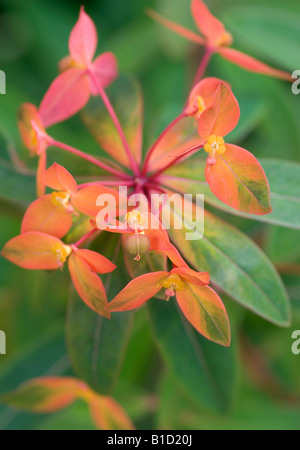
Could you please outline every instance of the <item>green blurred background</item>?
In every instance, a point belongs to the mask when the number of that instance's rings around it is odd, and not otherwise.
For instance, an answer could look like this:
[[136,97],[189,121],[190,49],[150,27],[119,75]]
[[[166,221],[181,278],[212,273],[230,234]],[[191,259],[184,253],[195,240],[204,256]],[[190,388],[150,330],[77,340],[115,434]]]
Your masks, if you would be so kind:
[[[292,355],[292,330],[300,330],[300,232],[223,215],[226,219],[244,231],[261,246],[281,272],[293,304],[293,326],[289,329],[279,329],[256,317],[230,301],[226,302],[236,332],[240,337],[237,350],[240,366],[235,405],[230,415],[209,415],[199,409],[183,395],[163,364],[152,339],[145,310],[139,312],[134,323],[129,348],[114,395],[128,411],[139,428],[163,429],[300,429],[300,356]],[[70,31],[77,19],[81,1],[41,0],[0,0],[0,67],[7,75],[7,93],[0,98],[0,246],[19,232],[22,215],[29,200],[34,198],[33,176],[16,175],[11,160],[22,169],[22,160],[31,168],[35,167],[19,140],[16,121],[18,107],[23,102],[39,103],[50,83],[56,75],[58,61],[68,53],[67,44]],[[142,85],[145,98],[145,143],[149,144],[153,134],[170,122],[180,111],[189,90],[202,51],[151,21],[145,14],[145,7],[152,6],[165,16],[194,29],[188,0],[94,0],[85,3],[86,11],[93,17],[99,32],[99,52],[113,51],[119,60],[120,71],[137,77]],[[7,333],[7,355],[0,357],[0,393],[8,391],[29,378],[38,376],[72,374],[64,343],[64,323],[69,287],[65,274],[28,273],[0,259],[0,329]],[[207,73],[230,81],[241,106],[242,121],[232,139],[254,153],[257,157],[272,158],[300,162],[300,96],[292,95],[289,84],[246,72],[214,56]],[[212,0],[207,2],[215,14],[222,19],[235,38],[235,47],[265,61],[274,66],[291,72],[300,68],[300,3],[295,0]],[[0,429],[93,429],[85,405],[79,402],[62,412],[49,416],[26,415],[0,405]],[[76,117],[66,123],[55,127],[53,134],[63,141],[93,153],[98,153],[97,146]],[[77,164],[68,162],[68,168],[78,172]]]

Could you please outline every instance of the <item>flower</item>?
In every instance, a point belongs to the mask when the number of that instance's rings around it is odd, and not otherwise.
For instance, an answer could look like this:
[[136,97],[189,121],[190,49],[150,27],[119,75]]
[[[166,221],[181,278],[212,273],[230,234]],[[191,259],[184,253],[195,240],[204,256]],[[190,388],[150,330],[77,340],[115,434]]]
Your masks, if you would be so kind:
[[88,186],[78,189],[77,183],[73,177],[65,168],[55,162],[49,169],[42,174],[42,180],[45,186],[52,188],[54,192],[43,196],[34,201],[27,210],[24,216],[22,223],[21,232],[39,231],[60,238],[64,237],[68,232],[72,225],[72,216],[78,215],[77,211],[90,217],[95,217],[101,208],[96,206],[97,198],[101,195],[110,194],[117,202],[119,197],[117,192],[104,186],[99,185],[95,186]]
[[57,123],[67,119],[75,114],[86,105],[91,95],[97,95],[100,89],[106,88],[114,81],[118,73],[116,57],[111,53],[104,53],[93,60],[96,51],[98,38],[95,25],[91,18],[87,15],[82,7],[80,11],[79,19],[72,31],[70,35],[69,44],[70,55],[63,59],[59,66],[62,72],[54,81],[47,92],[42,101],[39,109],[41,117],[45,126],[49,127]]
[[230,329],[229,320],[224,306],[218,295],[208,286],[209,280],[209,273],[197,273],[186,266],[174,268],[169,272],[160,271],[146,274],[136,278],[127,285],[114,299],[107,307],[110,312],[121,311],[128,311],[138,307],[157,295],[160,290],[165,290],[165,299],[168,301],[175,296],[179,307],[187,319],[194,327],[198,332],[207,338],[224,346],[230,346]]
[[67,245],[55,237],[41,232],[27,232],[15,237],[6,243],[1,253],[6,259],[20,267],[29,270],[49,270],[62,269],[67,261],[72,281],[76,290],[82,299],[92,310],[108,318],[111,316],[105,308],[107,304],[107,296],[102,282],[100,278],[97,274],[104,274],[112,272],[116,267],[113,263],[103,256],[95,252],[84,249],[80,249],[75,245]]
[[184,27],[164,18],[153,10],[148,9],[149,16],[166,27],[195,43],[206,47],[210,54],[217,53],[227,60],[241,67],[246,70],[290,81],[292,81],[291,75],[286,72],[272,68],[264,63],[244,53],[232,48],[233,38],[231,34],[226,30],[224,25],[212,14],[202,0],[191,0],[191,9],[194,20],[201,34],[200,35],[189,30]]
[[198,132],[201,138],[205,141],[204,149],[209,155],[207,162],[205,174],[206,178],[211,190],[217,198],[226,204],[241,211],[258,215],[264,215],[272,212],[270,200],[270,190],[267,178],[263,169],[255,157],[248,151],[235,145],[225,143],[224,137],[232,131],[236,126],[240,116],[240,111],[238,103],[231,90],[226,83],[221,82],[218,88],[212,105],[201,114],[198,124]]
[[131,420],[122,407],[111,397],[101,395],[93,391],[87,384],[80,380],[69,377],[42,377],[30,380],[20,386],[16,390],[7,393],[1,396],[1,401],[9,406],[26,412],[47,414],[62,410],[72,404],[78,399],[84,400],[88,404],[93,421],[97,428],[101,430],[133,430],[134,426]]
[[41,177],[46,168],[47,162],[47,155],[46,151],[49,145],[48,138],[49,138],[45,130],[44,124],[37,108],[33,104],[25,103],[20,106],[18,117],[18,127],[23,142],[25,146],[30,152],[32,156],[37,155],[39,159],[37,171],[37,195],[40,196],[45,193],[45,186],[41,179]]
[[202,80],[194,86],[189,96],[188,103],[184,111],[188,116],[194,116],[198,121],[200,118],[202,113],[207,109],[211,107],[214,101],[217,90],[222,80],[217,78],[209,77]]

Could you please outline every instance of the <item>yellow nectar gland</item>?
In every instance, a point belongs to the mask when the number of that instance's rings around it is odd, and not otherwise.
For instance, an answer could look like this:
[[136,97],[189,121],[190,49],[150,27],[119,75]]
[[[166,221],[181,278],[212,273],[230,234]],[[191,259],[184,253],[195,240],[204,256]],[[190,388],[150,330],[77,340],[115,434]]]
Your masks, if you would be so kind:
[[37,135],[36,131],[32,128],[30,131],[29,135],[30,139],[30,148],[32,152],[32,154],[37,154],[38,144],[39,144]]
[[143,225],[145,225],[146,220],[144,215],[139,211],[137,210],[135,210],[126,214],[126,223],[127,221],[129,227],[134,230],[136,231],[141,230],[143,229]]
[[176,291],[182,290],[184,287],[184,283],[180,277],[180,276],[176,274],[171,274],[168,278],[163,284],[163,286],[166,290],[166,300],[169,301],[170,297],[174,297],[176,293]]
[[53,192],[51,195],[51,200],[53,205],[56,206],[63,206],[64,208],[68,208],[68,206],[70,199],[70,194],[66,192]]
[[75,60],[70,56],[67,56],[61,60],[59,64],[59,68],[60,72],[63,72],[73,68],[85,69],[86,67],[84,64],[80,63]]
[[84,383],[80,383],[76,391],[77,397],[80,398],[85,401],[88,402],[93,398],[94,394],[92,390]]
[[57,263],[58,263],[61,268],[65,262],[66,262],[72,251],[72,250],[70,246],[66,246],[58,243],[52,248],[52,252],[57,258]]
[[194,102],[194,104],[196,111],[196,115],[197,119],[199,119],[202,113],[205,111],[206,107],[205,102],[202,96],[197,96]]
[[226,148],[224,139],[222,137],[214,135],[211,135],[208,139],[206,145],[205,143],[204,150],[208,153],[209,153],[211,157],[215,157],[216,153],[220,155],[224,154],[226,152]]
[[233,43],[233,38],[232,34],[226,31],[225,31],[221,38],[220,39],[217,43],[217,45],[222,46],[231,46]]

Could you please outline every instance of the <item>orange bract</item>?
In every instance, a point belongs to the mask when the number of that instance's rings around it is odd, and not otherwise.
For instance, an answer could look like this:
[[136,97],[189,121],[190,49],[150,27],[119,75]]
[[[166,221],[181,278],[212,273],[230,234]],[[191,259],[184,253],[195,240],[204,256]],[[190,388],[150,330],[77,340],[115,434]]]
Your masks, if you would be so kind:
[[207,338],[225,346],[230,346],[230,328],[228,316],[220,298],[213,290],[207,287],[209,280],[209,275],[206,273],[198,273],[186,267],[180,268],[176,268],[169,272],[158,272],[146,274],[139,277],[130,282],[115,298],[108,306],[107,309],[112,312],[117,311],[128,311],[137,308],[156,295],[160,290],[165,289],[166,300],[176,296],[178,304],[189,322],[202,334]]
[[217,87],[213,102],[210,106],[201,113],[198,123],[198,132],[201,138],[205,139],[204,149],[209,155],[205,173],[207,181],[213,193],[224,203],[240,211],[258,215],[269,214],[272,210],[270,202],[270,190],[267,178],[261,166],[255,157],[247,151],[239,147],[226,144],[224,138],[228,134],[235,128],[239,120],[240,114],[240,109],[237,101],[228,85],[221,81]]
[[54,270],[63,267],[68,260],[69,269],[71,277],[78,294],[87,305],[96,312],[106,317],[110,316],[108,312],[105,308],[107,304],[107,297],[102,282],[97,273],[102,274],[112,272],[117,267],[103,256],[89,250],[83,250],[79,249],[74,245],[66,245],[61,241],[55,237],[41,232],[26,232],[10,240],[4,247],[2,251],[2,256],[17,265],[25,269],[32,270]]
[[47,158],[46,150],[49,145],[49,137],[46,133],[42,119],[38,110],[34,105],[27,103],[20,106],[18,117],[18,127],[23,142],[26,148],[30,151],[31,155],[37,155],[39,159],[37,171],[37,195],[42,196],[45,192],[45,187],[41,178],[44,171],[46,170]]
[[13,408],[32,413],[42,413],[47,414],[62,410],[73,403],[77,399],[83,399],[89,406],[91,416],[96,427],[100,430],[133,430],[134,426],[131,420],[124,410],[115,400],[110,397],[100,395],[90,389],[88,385],[81,381],[70,377],[45,377],[33,379],[23,384],[16,390],[2,396],[1,401]]
[[225,28],[222,22],[217,19],[209,10],[205,3],[201,0],[191,0],[191,9],[194,20],[201,34],[200,36],[193,32],[171,21],[164,18],[152,10],[148,10],[148,14],[155,20],[176,33],[181,35],[187,39],[198,44],[206,46],[212,53],[219,53],[221,56],[246,70],[290,81],[292,81],[292,77],[289,73],[275,69],[243,53],[227,47],[232,45],[233,41],[233,37]]
[[105,53],[92,61],[96,50],[98,40],[97,31],[94,23],[91,18],[87,15],[82,7],[80,13],[79,18],[70,35],[69,44],[70,56],[66,57],[60,64],[60,68],[64,70],[54,81],[50,87],[40,105],[40,114],[46,127],[49,127],[59,122],[67,119],[75,114],[86,105],[91,95],[96,95],[98,91],[95,80],[104,88],[111,84],[117,76],[118,71],[116,57],[111,53]]

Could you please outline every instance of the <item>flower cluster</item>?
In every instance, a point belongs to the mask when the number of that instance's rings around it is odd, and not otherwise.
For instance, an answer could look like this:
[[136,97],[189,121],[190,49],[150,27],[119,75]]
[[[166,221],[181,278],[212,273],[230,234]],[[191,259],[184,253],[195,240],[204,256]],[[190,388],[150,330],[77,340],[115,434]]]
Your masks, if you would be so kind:
[[[19,119],[19,128],[24,144],[32,154],[38,156],[37,181],[37,199],[29,206],[22,223],[21,234],[8,242],[3,248],[2,255],[15,264],[28,270],[49,270],[62,269],[67,263],[74,286],[82,300],[95,312],[109,319],[112,312],[130,310],[138,307],[153,297],[163,298],[168,301],[175,298],[182,312],[196,330],[210,340],[225,346],[230,346],[230,328],[228,316],[219,295],[209,286],[209,274],[197,272],[188,266],[170,240],[168,233],[161,223],[161,208],[155,213],[130,206],[127,212],[127,198],[123,198],[117,188],[124,185],[131,193],[142,194],[148,199],[153,193],[169,195],[169,191],[161,181],[166,171],[186,158],[202,150],[208,153],[205,176],[212,192],[222,203],[243,212],[262,215],[271,213],[269,185],[264,171],[253,154],[244,149],[226,142],[226,137],[237,125],[240,115],[239,105],[229,84],[217,78],[202,78],[210,57],[215,52],[246,69],[290,80],[289,75],[266,65],[230,48],[232,38],[221,22],[212,15],[201,0],[192,0],[192,11],[202,36],[197,35],[150,12],[155,19],[189,39],[206,47],[206,60],[201,65],[187,102],[181,115],[172,122],[159,137],[142,160],[142,134],[141,117],[125,128],[105,90],[119,76],[115,56],[107,52],[93,60],[97,45],[97,33],[94,24],[82,7],[78,21],[70,35],[69,48],[70,53],[59,65],[61,73],[53,82],[38,108],[30,104],[21,105]],[[95,137],[102,147],[113,159],[109,161],[95,157],[57,140],[49,134],[48,128],[71,117],[85,107],[92,96],[100,98],[110,118],[109,125],[101,122]],[[92,251],[87,248],[100,233],[121,233],[125,258],[138,266],[145,255],[151,252],[159,255],[162,261],[161,270],[138,274],[137,269],[133,280],[109,303],[100,275],[117,270],[116,265],[97,251]],[[66,169],[57,163],[48,168],[46,155],[54,146],[92,164],[108,175],[80,185]],[[107,218],[105,230],[97,226],[97,217],[102,208],[96,200],[102,195],[110,195],[115,199],[118,215]],[[79,240],[70,242],[71,231],[81,223]],[[88,127],[93,128],[93,118],[82,117]]]
[[79,399],[87,403],[95,427],[100,430],[134,430],[134,426],[126,413],[123,409],[113,398],[97,394],[82,381],[69,377],[44,377],[33,379],[23,384],[13,391],[1,396],[1,401],[8,404],[12,407],[30,413],[47,414],[62,410],[70,405]]

